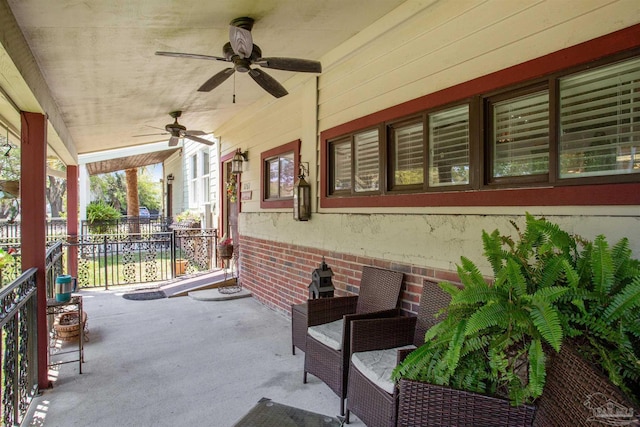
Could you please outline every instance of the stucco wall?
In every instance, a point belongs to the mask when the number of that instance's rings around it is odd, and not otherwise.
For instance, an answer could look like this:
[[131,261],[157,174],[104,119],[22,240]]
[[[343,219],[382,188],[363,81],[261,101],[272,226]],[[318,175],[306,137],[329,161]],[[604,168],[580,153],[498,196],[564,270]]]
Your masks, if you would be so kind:
[[[452,272],[461,255],[476,261],[486,275],[491,270],[482,256],[481,231],[498,229],[504,233],[512,232],[511,219],[522,226],[525,212],[546,217],[568,231],[590,238],[603,233],[612,243],[625,236],[630,238],[634,257],[640,257],[640,206],[599,206],[453,207],[317,208],[319,184],[319,132],[400,104],[610,33],[640,23],[640,3],[634,0],[608,1],[491,1],[459,0],[435,2],[423,9],[413,10],[411,1],[323,58],[323,74],[319,77],[300,75],[284,83],[291,94],[278,100],[266,96],[237,119],[215,132],[222,138],[222,153],[229,153],[239,147],[250,151],[250,158],[242,177],[242,189],[253,191],[251,200],[242,202],[239,229],[241,236],[280,245],[318,249],[322,253],[334,253],[413,268],[429,268]],[[293,221],[290,209],[260,210],[260,153],[296,139],[301,139],[301,161],[310,162],[315,210],[311,221],[303,223]],[[268,275],[262,277],[262,283],[254,276],[249,286],[275,286]],[[285,294],[282,298],[294,300],[301,292]],[[255,272],[246,270],[247,277]]]

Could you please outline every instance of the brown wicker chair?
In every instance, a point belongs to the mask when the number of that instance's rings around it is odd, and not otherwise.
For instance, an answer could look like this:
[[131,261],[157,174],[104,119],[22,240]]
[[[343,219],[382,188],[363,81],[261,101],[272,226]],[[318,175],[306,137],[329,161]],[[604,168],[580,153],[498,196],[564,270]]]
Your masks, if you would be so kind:
[[[417,317],[399,317],[387,319],[359,320],[351,323],[351,353],[388,349],[399,347],[411,344],[418,346],[423,344],[426,331],[437,322],[435,315],[442,309],[448,306],[450,299],[450,295],[442,290],[436,283],[424,280],[419,310]],[[355,414],[369,427],[396,427],[398,390],[395,386],[393,394],[381,388],[364,375],[354,364],[350,361],[346,409],[346,419],[349,423],[349,416],[351,412]],[[399,350],[397,354],[396,365],[408,354],[410,350]]]
[[325,325],[342,319],[342,331],[341,336],[335,337],[339,344],[337,349],[325,344],[312,336],[313,331],[307,331],[303,382],[307,383],[307,374],[310,373],[322,380],[340,397],[340,415],[344,415],[344,401],[346,397],[346,392],[350,338],[351,320],[381,317],[392,317],[399,316],[398,301],[404,273],[366,266],[363,268],[358,296],[352,296],[316,299],[308,301],[308,307],[307,322],[308,328],[321,325]]

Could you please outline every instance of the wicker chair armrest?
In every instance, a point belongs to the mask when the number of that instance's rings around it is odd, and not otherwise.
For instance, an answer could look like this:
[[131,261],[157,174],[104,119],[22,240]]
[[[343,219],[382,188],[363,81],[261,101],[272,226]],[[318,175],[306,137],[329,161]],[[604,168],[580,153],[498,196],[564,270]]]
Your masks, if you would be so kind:
[[335,321],[343,318],[344,315],[354,313],[356,309],[358,296],[345,296],[341,297],[324,298],[308,300],[307,326],[314,326]]
[[351,353],[350,347],[351,339],[351,325],[353,321],[358,320],[399,317],[400,315],[400,309],[397,308],[393,309],[366,313],[350,314],[344,316],[342,341],[342,355],[344,366],[348,366],[349,360]]
[[351,340],[350,349],[351,353],[392,348],[412,344],[417,317],[403,317],[383,318],[356,320],[351,322]]

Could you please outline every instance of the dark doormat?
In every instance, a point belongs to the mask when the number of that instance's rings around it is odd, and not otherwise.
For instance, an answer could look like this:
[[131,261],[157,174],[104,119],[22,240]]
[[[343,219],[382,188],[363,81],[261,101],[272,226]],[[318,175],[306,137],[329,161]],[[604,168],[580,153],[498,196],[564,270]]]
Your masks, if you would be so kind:
[[140,291],[135,291],[123,294],[123,298],[130,300],[152,300],[166,298],[166,294],[161,290],[142,290]]

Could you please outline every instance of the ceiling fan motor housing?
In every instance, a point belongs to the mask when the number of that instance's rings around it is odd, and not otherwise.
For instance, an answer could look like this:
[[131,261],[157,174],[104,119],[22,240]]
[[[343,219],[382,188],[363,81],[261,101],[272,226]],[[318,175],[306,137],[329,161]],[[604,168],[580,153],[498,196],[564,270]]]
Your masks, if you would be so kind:
[[239,17],[241,18],[236,18],[231,21],[229,25],[245,29],[246,30],[251,31],[254,23],[255,22],[253,18],[247,17]]

